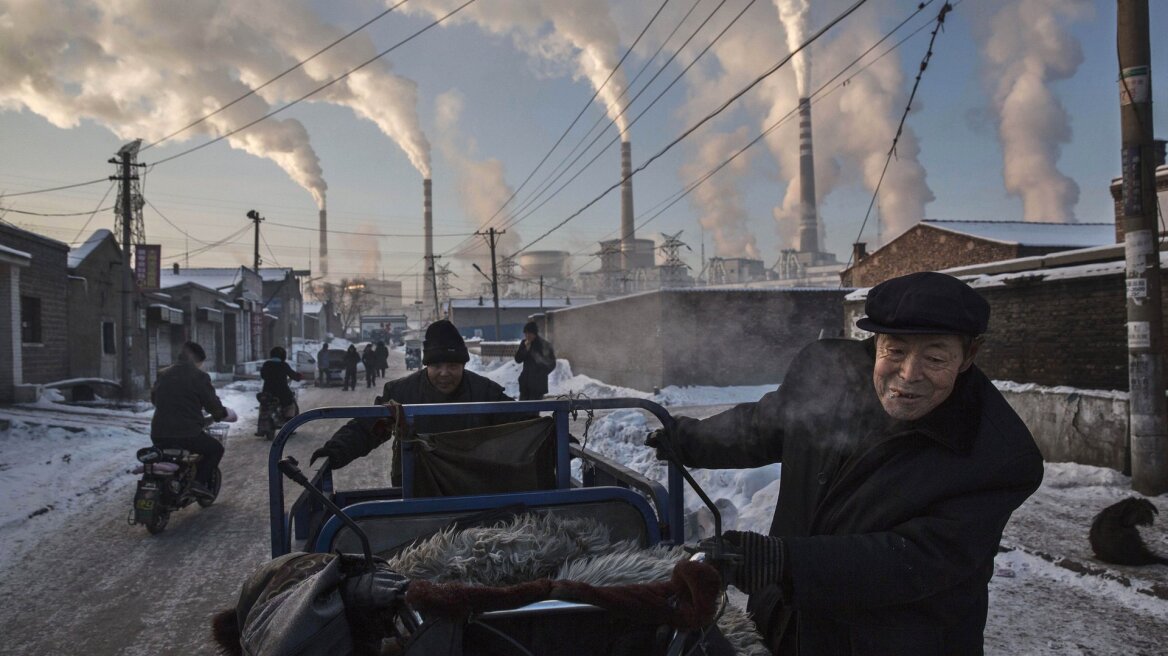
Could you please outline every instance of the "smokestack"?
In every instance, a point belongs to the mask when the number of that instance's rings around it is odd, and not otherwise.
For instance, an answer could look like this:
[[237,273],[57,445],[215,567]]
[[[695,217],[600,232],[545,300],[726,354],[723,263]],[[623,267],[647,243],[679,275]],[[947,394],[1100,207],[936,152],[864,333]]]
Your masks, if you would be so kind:
[[814,177],[814,167],[812,143],[811,114],[809,98],[800,98],[799,103],[800,188],[801,217],[799,231],[799,253],[819,253],[818,236],[818,221]]
[[327,223],[326,209],[322,206],[319,212],[319,249],[320,271],[322,277],[327,276],[328,272]]
[[423,184],[424,251],[426,267],[424,278],[424,299],[428,301],[434,296],[433,279],[430,268],[435,266],[433,255],[432,197],[432,182],[430,178],[424,178]]
[[629,141],[621,141],[621,174],[622,178],[621,191],[621,267],[625,272],[631,268],[634,248],[634,225],[633,194],[631,172],[631,145]]

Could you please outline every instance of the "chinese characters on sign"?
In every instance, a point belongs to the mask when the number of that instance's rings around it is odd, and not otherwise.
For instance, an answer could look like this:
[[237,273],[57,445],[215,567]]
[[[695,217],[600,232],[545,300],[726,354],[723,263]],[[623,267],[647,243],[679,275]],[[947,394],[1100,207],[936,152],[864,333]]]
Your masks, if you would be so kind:
[[160,286],[160,271],[161,245],[136,244],[134,260],[137,285],[140,290],[157,290]]

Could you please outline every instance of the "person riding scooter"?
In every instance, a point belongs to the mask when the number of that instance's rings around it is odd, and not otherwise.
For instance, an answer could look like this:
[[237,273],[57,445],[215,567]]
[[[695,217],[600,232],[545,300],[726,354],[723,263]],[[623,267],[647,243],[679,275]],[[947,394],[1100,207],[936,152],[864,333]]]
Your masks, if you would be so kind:
[[160,371],[151,392],[151,400],[155,407],[150,434],[152,443],[159,448],[180,448],[203,456],[198,463],[196,480],[192,490],[197,494],[214,497],[209,488],[212,474],[216,470],[224,452],[223,445],[205,432],[204,410],[216,421],[235,422],[238,418],[233,410],[223,406],[213,387],[209,376],[201,367],[206,358],[205,350],[197,342],[187,342],[183,346],[176,362]]
[[298,414],[296,398],[288,383],[289,379],[298,381],[302,380],[302,375],[286,363],[287,353],[283,347],[277,346],[270,350],[270,359],[264,362],[260,370],[261,377],[264,382],[261,394],[265,394],[277,399],[280,406],[280,413],[281,423],[285,422]]

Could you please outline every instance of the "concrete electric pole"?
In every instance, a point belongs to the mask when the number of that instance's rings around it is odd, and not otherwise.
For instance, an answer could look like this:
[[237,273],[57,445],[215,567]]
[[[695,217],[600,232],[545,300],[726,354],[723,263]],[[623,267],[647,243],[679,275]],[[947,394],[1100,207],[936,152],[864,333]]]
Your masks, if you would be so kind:
[[262,262],[259,252],[260,232],[260,223],[265,219],[254,209],[248,211],[246,215],[254,224],[254,253],[253,258],[254,266],[253,268],[257,275],[259,275],[260,265]]
[[120,158],[111,158],[108,162],[118,166],[118,175],[109,176],[111,180],[120,181],[119,201],[121,233],[120,237],[123,262],[121,288],[122,316],[120,337],[121,393],[123,398],[128,400],[134,397],[133,388],[131,346],[131,334],[133,323],[134,292],[136,287],[131,267],[132,241],[132,230],[134,223],[134,213],[133,182],[140,178],[133,168],[142,166],[135,161],[141,144],[141,138],[123,146],[117,153]]
[[1122,141],[1122,218],[1125,242],[1129,388],[1129,426],[1132,488],[1140,493],[1151,496],[1168,492],[1168,417],[1166,413],[1163,355],[1163,323],[1159,258],[1153,129],[1148,0],[1117,0],[1117,40]]
[[496,251],[497,239],[499,235],[505,234],[505,231],[497,231],[493,228],[489,228],[488,233],[476,232],[477,235],[487,236],[490,251],[492,272],[491,273],[491,283],[494,307],[494,317],[495,329],[494,338],[497,342],[501,338],[499,301],[498,292],[498,279],[496,261]]

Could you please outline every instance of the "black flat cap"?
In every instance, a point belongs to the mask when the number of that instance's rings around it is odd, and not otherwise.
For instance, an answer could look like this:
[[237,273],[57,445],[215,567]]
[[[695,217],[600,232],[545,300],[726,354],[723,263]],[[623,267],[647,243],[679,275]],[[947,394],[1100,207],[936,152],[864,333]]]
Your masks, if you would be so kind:
[[990,309],[985,299],[965,283],[951,276],[934,272],[919,272],[891,279],[877,285],[869,291],[865,305],[866,316],[856,322],[857,327],[873,333],[898,334],[950,334],[975,336],[984,333],[988,325]]

